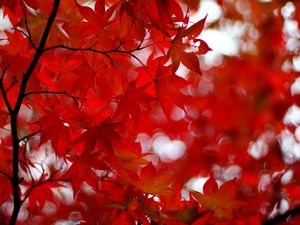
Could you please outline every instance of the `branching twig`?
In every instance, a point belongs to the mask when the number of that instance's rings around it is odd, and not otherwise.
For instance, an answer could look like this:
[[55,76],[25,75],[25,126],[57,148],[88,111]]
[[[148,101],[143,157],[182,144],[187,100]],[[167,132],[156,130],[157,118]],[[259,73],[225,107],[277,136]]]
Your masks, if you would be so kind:
[[[60,95],[64,95],[68,97],[72,98],[75,103],[78,104],[78,100],[80,100],[80,97],[76,96],[74,96],[70,94],[66,91],[50,91],[45,90],[41,91],[34,91],[26,92],[24,95],[24,97],[31,95],[38,94],[49,94]],[[88,99],[82,99],[85,101]]]
[[34,189],[47,183],[55,182],[53,183],[62,182],[69,182],[71,181],[66,179],[62,180],[59,180],[51,179],[52,178],[45,180],[41,182],[35,184],[31,186],[27,193],[25,195],[21,202],[22,202],[22,204],[26,201]]
[[90,47],[84,48],[76,48],[63,45],[64,44],[52,46],[45,49],[43,50],[45,51],[49,51],[51,50],[60,48],[65,49],[72,51],[88,51],[105,55],[110,60],[112,65],[114,65],[113,58],[108,54],[113,53],[119,53],[126,54],[132,57],[136,60],[147,70],[149,75],[152,80],[154,80],[153,76],[150,73],[147,69],[149,68],[138,58],[138,57],[133,54],[134,51],[138,51],[148,47],[155,44],[152,44],[147,46],[141,47],[142,42],[135,48],[134,49],[126,50],[121,50],[120,47],[122,46],[123,42],[119,42],[121,43],[115,48],[111,50],[105,51],[101,51],[93,48],[94,45]]
[[61,48],[62,49],[66,49],[72,51],[88,51],[97,53],[102,54],[107,57],[110,61],[113,66],[114,64],[112,57],[109,55],[110,51],[102,51],[94,49],[93,46],[85,48],[80,48],[70,47],[62,44],[60,45],[56,45],[46,48],[43,50],[44,52],[49,51],[55,49]]
[[[60,0],[53,0],[53,7],[50,14],[42,35],[39,45],[32,59],[32,60],[23,76],[20,86],[19,90],[14,107],[12,108],[9,103],[4,89],[2,79],[1,82],[1,92],[4,99],[6,97],[5,103],[10,113],[11,130],[12,144],[13,149],[12,154],[12,177],[11,181],[13,194],[13,210],[10,218],[9,225],[15,225],[17,220],[18,215],[22,204],[19,188],[20,181],[19,180],[19,150],[18,127],[18,122],[17,118],[25,96],[24,96],[28,82],[33,72],[39,61],[45,47],[46,42],[50,33],[51,28],[57,14]],[[4,73],[2,77],[3,80]]]
[[7,93],[12,89],[15,83],[17,83],[17,80],[15,76],[14,76],[12,81],[10,85],[5,91]]
[[24,16],[24,20],[27,32],[27,35],[25,35],[34,49],[37,50],[36,46],[35,45],[32,40],[30,30],[28,24],[26,12],[26,9],[25,11],[23,0],[21,0],[20,3]]
[[3,80],[6,72],[9,67],[9,65],[7,66],[2,70],[2,74],[0,78],[0,88],[1,94],[5,103],[6,106],[10,114],[11,113],[12,113],[13,110],[11,105],[7,97],[7,89],[6,91],[3,83]]

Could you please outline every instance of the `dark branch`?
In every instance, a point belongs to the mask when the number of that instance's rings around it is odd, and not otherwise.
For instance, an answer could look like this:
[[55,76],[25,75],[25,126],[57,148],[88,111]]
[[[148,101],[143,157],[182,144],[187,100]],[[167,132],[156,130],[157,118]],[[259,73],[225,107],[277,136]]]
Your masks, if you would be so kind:
[[39,186],[40,186],[47,183],[54,182],[71,182],[71,180],[65,179],[56,179],[54,178],[56,174],[60,172],[60,170],[55,170],[57,171],[53,172],[49,178],[45,180],[41,180],[44,174],[45,174],[45,170],[43,166],[40,164],[38,165],[40,165],[42,169],[42,173],[40,178],[38,182],[39,183],[33,183],[29,189],[24,196],[22,203],[26,201],[26,200],[30,195],[33,190]]
[[[75,103],[78,104],[78,100],[80,100],[80,97],[76,96],[74,96],[70,94],[66,91],[49,91],[46,90],[42,91],[34,91],[26,92],[24,95],[24,97],[31,95],[40,94],[49,94],[60,95],[64,95],[68,97],[72,98]],[[82,99],[85,101],[88,99]]]
[[35,45],[32,40],[30,30],[28,24],[26,12],[24,5],[23,0],[21,0],[20,3],[24,16],[24,20],[27,32],[27,35],[25,35],[34,49],[37,50],[36,46]]
[[108,54],[112,51],[102,51],[94,49],[92,45],[92,47],[82,48],[78,48],[66,46],[62,44],[61,45],[57,45],[49,47],[44,49],[44,52],[49,51],[55,49],[64,49],[72,51],[88,51],[98,53],[103,55],[107,57],[110,61],[112,65],[114,64],[113,60],[111,56]]
[[24,136],[23,137],[19,139],[19,142],[28,140],[31,136],[32,137],[41,132],[41,129],[38,130],[28,135]]
[[263,225],[275,225],[285,221],[287,221],[288,218],[300,213],[300,205],[297,205],[297,206],[290,210],[289,210],[286,212],[282,214],[279,214],[273,218],[269,220],[264,221],[262,224]]
[[[6,99],[6,105],[10,112],[11,132],[13,152],[12,153],[12,177],[11,181],[13,192],[13,203],[14,207],[10,218],[9,225],[15,225],[17,220],[18,215],[22,204],[19,188],[20,181],[19,176],[19,148],[18,129],[17,118],[22,104],[24,99],[24,95],[29,80],[36,66],[37,65],[42,54],[52,26],[57,14],[60,0],[53,0],[53,6],[52,10],[50,14],[41,39],[38,47],[27,70],[23,76],[18,94],[15,105],[13,109],[9,104],[8,106],[8,102]],[[1,80],[1,91],[4,98],[6,94]],[[4,73],[2,77],[3,79]]]
[[[155,43],[153,43],[153,44],[141,47],[142,43],[141,41],[140,43],[136,48],[128,50],[121,50],[120,47],[122,46],[123,42],[119,42],[121,43],[115,48],[111,50],[104,51],[98,50],[93,48],[95,44],[90,47],[84,48],[76,48],[63,45],[64,44],[52,46],[45,49],[44,50],[44,51],[48,51],[61,48],[62,49],[66,49],[72,51],[88,51],[105,55],[110,60],[112,65],[114,65],[113,60],[113,58],[108,54],[113,53],[117,53],[126,54],[132,57],[140,63],[143,67],[147,69],[147,67],[137,56],[133,54],[134,51],[138,51],[144,49],[153,45],[155,45]],[[148,73],[151,79],[154,80],[153,76],[149,73]]]
[[36,51],[36,48],[31,38],[32,37],[29,37],[27,33],[22,30],[21,30],[17,28],[14,27],[12,28],[11,29],[16,31],[22,34],[27,38],[30,43],[30,44]]
[[9,67],[9,65],[7,66],[2,70],[2,74],[0,78],[0,88],[1,94],[3,98],[5,104],[10,114],[11,112],[12,114],[13,109],[12,111],[12,107],[7,97],[7,90],[5,90],[3,82],[4,77],[6,72]]
[[23,77],[20,88],[18,97],[14,108],[14,112],[17,113],[19,112],[24,96],[24,95],[28,81],[32,74],[44,50],[46,42],[50,33],[51,28],[54,21],[57,13],[60,0],[54,0],[53,8],[48,19],[47,23],[42,36],[40,43],[32,60],[26,72]]
[[0,174],[4,175],[5,177],[11,181],[12,180],[11,176],[10,176],[6,173],[4,171],[0,170]]
[[12,89],[15,83],[17,83],[17,80],[15,76],[14,76],[12,81],[10,85],[5,91],[7,93]]

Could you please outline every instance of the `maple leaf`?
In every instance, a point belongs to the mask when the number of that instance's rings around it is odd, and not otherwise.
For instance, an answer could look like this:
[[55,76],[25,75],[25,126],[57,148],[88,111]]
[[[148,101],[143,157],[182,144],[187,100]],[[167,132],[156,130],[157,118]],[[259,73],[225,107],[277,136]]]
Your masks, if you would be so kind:
[[[9,67],[7,71],[10,77],[11,77],[15,76],[16,80],[20,81],[24,71],[26,70],[30,62],[31,58],[33,54],[33,51],[29,49],[28,42],[25,37],[22,36],[19,32],[11,33],[7,31],[4,31],[10,44],[1,46],[0,49],[0,64],[1,68]],[[14,65],[16,62],[18,65],[17,67],[13,66],[9,66],[10,65]]]
[[119,101],[118,106],[115,113],[116,116],[120,114],[122,116],[123,120],[130,118],[136,121],[137,121],[141,113],[149,104],[155,100],[156,99],[152,96],[146,93],[145,90],[150,84],[151,83],[142,86],[140,87],[136,87],[136,82],[130,82],[122,95],[116,96],[116,100]]
[[[205,5],[199,0],[131,0],[0,0],[0,13],[3,20],[10,21],[9,28],[2,33],[0,52],[0,186],[0,221],[6,224],[37,224],[80,223],[109,225],[113,224],[220,225],[248,225],[269,224],[279,220],[285,223],[297,224],[299,209],[299,158],[296,151],[299,144],[299,121],[287,121],[288,114],[295,109],[299,101],[297,60],[299,55],[297,43],[299,37],[284,27],[290,23],[300,22],[300,4],[295,1],[250,1],[237,7],[236,1],[217,0],[209,3],[219,9],[221,16],[209,19],[207,28],[239,31],[234,40],[238,42],[236,55],[226,54],[206,66],[207,57],[203,62],[203,76],[199,76],[201,55],[211,50],[201,36],[207,17],[192,23],[194,10],[200,5],[205,11]],[[153,149],[155,138],[162,133],[174,140],[180,140],[185,144],[186,154],[175,160],[162,161]],[[205,184],[203,193],[183,190],[197,176],[211,172],[224,179],[238,175],[240,179],[226,182],[219,187],[211,176]],[[74,195],[73,203],[57,201],[64,195],[60,190],[62,183],[70,183],[63,188]],[[282,208],[287,201],[289,208],[286,213],[276,215],[276,209]],[[42,176],[36,180],[38,166],[42,167]],[[175,145],[167,151],[178,152]],[[227,43],[220,36],[217,41]],[[247,201],[246,207],[238,199]]]
[[100,28],[103,26],[107,26],[110,24],[109,20],[114,12],[118,4],[115,4],[111,6],[106,10],[105,9],[105,5],[106,5],[104,0],[97,0],[95,4],[95,8],[94,10],[91,8],[87,6],[82,6],[76,1],[75,1],[80,13],[87,21]]
[[135,186],[142,191],[149,194],[156,195],[165,195],[172,194],[173,192],[171,188],[171,186],[174,182],[173,177],[169,175],[159,174],[156,170],[152,163],[150,162],[149,164],[142,168],[140,175],[140,180],[136,182],[137,181],[133,181]]
[[190,83],[186,80],[172,73],[172,66],[163,66],[159,63],[155,79],[155,92],[158,99],[161,104],[163,109],[167,116],[169,116],[171,112],[173,105],[174,104],[184,110],[184,103],[188,97],[183,95],[181,91],[180,90],[185,87]]
[[53,111],[48,111],[45,115],[36,122],[40,126],[43,131],[41,135],[40,145],[50,140],[53,147],[57,155],[62,156],[64,156],[66,152],[67,151],[66,146],[68,143],[70,135],[70,129],[64,122],[60,115],[59,115]]
[[[80,189],[82,182],[84,181],[90,186],[94,189],[97,189],[97,183],[98,185],[97,177],[96,173],[91,166],[94,164],[90,161],[86,162],[87,161],[80,161],[83,159],[88,159],[88,157],[76,158],[78,157],[70,157],[70,156],[66,159],[72,163],[70,167],[65,174],[58,178],[61,179],[66,179],[71,181],[71,185],[73,190],[73,197],[75,198],[76,195]],[[102,166],[103,164],[102,165],[98,165],[98,169],[100,167],[105,169],[106,168]]]
[[113,122],[108,119],[102,121],[99,125],[87,128],[86,131],[85,131],[74,140],[73,139],[72,144],[84,143],[84,146],[82,150],[78,152],[79,155],[83,153],[86,153],[90,151],[94,151],[97,143],[99,145],[99,149],[103,151],[106,150],[111,150],[113,146],[113,142],[119,140],[120,136],[115,130],[118,127],[119,123],[117,122]]
[[[36,186],[35,185],[32,189],[28,189],[31,191],[29,197],[28,201],[30,210],[35,210],[37,206],[41,211],[44,207],[46,202],[48,201],[55,202],[54,199],[53,189],[61,187],[64,187],[64,185],[63,185],[58,182],[49,182],[51,181],[44,183],[40,183],[40,185]],[[29,193],[25,193],[26,196]]]
[[[201,74],[200,66],[199,61],[196,54],[204,54],[211,49],[206,44],[203,40],[197,38],[203,30],[206,17],[202,19],[188,28],[183,27],[179,28],[178,32],[174,38],[172,42],[173,43],[170,48],[168,52],[168,56],[170,56],[172,60],[173,72],[174,72],[178,69],[180,62],[184,65],[189,69],[196,73]],[[187,47],[192,47],[189,42],[192,41],[195,43],[199,42],[200,46],[198,47],[198,51],[194,52],[186,52]],[[186,37],[187,41],[184,40]]]
[[147,156],[151,154],[147,153],[142,153],[141,148],[139,143],[132,143],[126,142],[124,140],[120,141],[119,141],[114,144],[113,154],[107,154],[107,158],[106,161],[109,162],[113,169],[122,170],[128,171],[128,170],[135,173],[137,171],[143,166],[149,163],[145,158]]
[[242,205],[241,202],[235,199],[237,190],[237,185],[236,180],[228,181],[222,184],[219,189],[214,178],[211,176],[204,185],[203,190],[203,194],[199,192],[195,191],[191,191],[192,194],[202,207],[213,212],[214,216],[219,219],[229,219],[233,218],[234,211]]

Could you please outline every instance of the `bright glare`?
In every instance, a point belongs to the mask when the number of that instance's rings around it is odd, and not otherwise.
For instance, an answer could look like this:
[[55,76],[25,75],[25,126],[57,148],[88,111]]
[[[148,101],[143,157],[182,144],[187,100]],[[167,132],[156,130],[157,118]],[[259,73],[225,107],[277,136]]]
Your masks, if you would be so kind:
[[167,136],[162,134],[158,134],[153,140],[152,146],[153,146],[154,153],[155,153],[159,156],[162,161],[166,162],[170,162],[176,160],[180,158],[184,155],[186,150],[186,146],[184,142],[180,140],[172,140]]
[[210,177],[196,177],[189,180],[189,181],[186,185],[187,188],[193,190],[197,191],[201,193],[203,193],[203,187],[205,183],[209,178]]
[[191,21],[194,22],[198,21],[199,19],[204,18],[207,14],[207,17],[206,22],[209,23],[215,22],[217,20],[222,16],[222,11],[219,5],[213,0],[202,0],[200,4],[199,10],[191,16]]
[[207,53],[208,56],[213,54],[216,55],[220,54],[224,55],[233,56],[237,54],[238,52],[238,43],[230,36],[226,32],[218,30],[210,29],[206,29],[208,30],[204,30],[200,36],[210,47],[213,51]]

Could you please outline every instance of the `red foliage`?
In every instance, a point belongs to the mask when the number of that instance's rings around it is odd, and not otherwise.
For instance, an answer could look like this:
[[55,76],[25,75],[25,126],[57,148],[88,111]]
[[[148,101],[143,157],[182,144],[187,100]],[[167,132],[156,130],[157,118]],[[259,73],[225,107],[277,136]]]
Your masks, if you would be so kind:
[[[0,224],[78,224],[102,225],[133,224],[199,225],[210,224],[225,225],[298,224],[300,211],[299,124],[297,117],[287,117],[287,111],[297,114],[298,93],[296,84],[299,48],[300,6],[297,1],[222,0],[212,1],[222,12],[221,16],[213,22],[207,22],[207,16],[192,23],[190,17],[198,7],[200,0],[96,0],[92,1],[82,0],[0,0],[3,21],[9,19],[10,27],[1,33],[0,52],[0,144]],[[222,29],[232,33],[238,41],[238,52],[236,56],[220,55],[219,63],[205,64],[205,56],[214,52],[214,46],[209,46],[202,38],[204,29]],[[202,187],[193,188],[194,181],[209,178]]]

